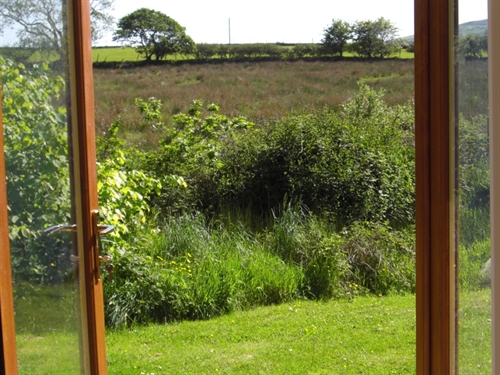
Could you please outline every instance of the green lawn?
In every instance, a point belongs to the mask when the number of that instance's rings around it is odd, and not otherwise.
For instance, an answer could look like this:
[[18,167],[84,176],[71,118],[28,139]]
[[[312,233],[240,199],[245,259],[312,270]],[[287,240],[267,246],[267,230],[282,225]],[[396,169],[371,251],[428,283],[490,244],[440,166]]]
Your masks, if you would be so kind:
[[[188,321],[158,325],[141,326],[120,330],[108,330],[107,335],[108,374],[138,374],[325,374],[415,374],[415,296],[407,296],[357,297],[353,300],[333,300],[326,302],[304,301],[258,308],[244,312],[239,312],[205,321]],[[460,374],[491,374],[491,306],[490,289],[477,292],[462,293],[460,297]],[[78,368],[78,354],[74,351],[77,337],[69,327],[58,331],[51,329],[46,331],[40,326],[38,330],[18,332],[17,341],[21,374],[67,374]],[[45,298],[39,305],[49,305],[52,300]],[[64,320],[64,315],[55,320]]]
[[[358,297],[352,301],[342,300],[323,302],[302,301],[291,304],[257,308],[248,312],[240,312],[206,321],[136,327],[130,330],[110,331],[107,335],[108,366],[109,374],[327,374],[415,374],[415,299],[412,295],[381,297]],[[459,363],[460,374],[491,374],[491,306],[490,289],[477,292],[461,293]]]
[[388,297],[361,297],[350,301],[346,300],[323,302],[304,301],[288,304],[258,308],[248,312],[240,312],[206,321],[136,327],[132,330],[112,331],[107,333],[109,374],[320,374],[410,374],[415,372],[415,296],[392,296]]
[[487,289],[480,292],[475,292],[461,293],[459,300],[459,316],[460,322],[459,327],[459,351],[460,375],[491,374],[491,290]]

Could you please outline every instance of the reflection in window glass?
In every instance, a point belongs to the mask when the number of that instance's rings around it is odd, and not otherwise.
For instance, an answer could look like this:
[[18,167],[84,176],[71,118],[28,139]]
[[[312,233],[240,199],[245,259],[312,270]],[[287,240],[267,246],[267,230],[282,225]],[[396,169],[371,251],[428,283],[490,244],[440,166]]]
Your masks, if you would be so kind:
[[473,1],[460,0],[458,4],[460,25],[457,39],[458,93],[458,116],[459,194],[459,276],[458,281],[459,287],[458,310],[459,318],[458,349],[459,368],[461,374],[491,374],[491,311],[490,282],[490,216],[489,193],[489,152],[488,129],[488,71],[487,50],[488,46],[487,29],[487,0]]
[[[64,22],[66,3],[60,0],[39,0],[16,2],[2,2],[2,12],[0,20],[4,35],[0,42],[0,76],[2,80],[2,112],[4,139],[4,150],[6,171],[9,223],[9,230],[18,366],[20,374],[44,373],[57,374],[80,374],[81,325],[80,294],[78,278],[78,256],[72,233],[60,230],[51,234],[44,230],[51,226],[71,223],[72,206],[70,176],[69,120],[67,64],[66,23]],[[24,21],[24,26],[15,20]]]

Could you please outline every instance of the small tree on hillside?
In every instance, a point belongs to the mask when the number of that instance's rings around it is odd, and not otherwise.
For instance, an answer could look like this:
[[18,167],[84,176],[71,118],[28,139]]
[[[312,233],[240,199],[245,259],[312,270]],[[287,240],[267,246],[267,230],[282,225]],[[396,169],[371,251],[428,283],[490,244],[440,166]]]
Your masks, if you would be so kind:
[[467,35],[459,39],[459,49],[462,55],[468,58],[481,58],[483,55],[483,53],[487,53],[488,49],[488,40],[487,36],[479,36]]
[[388,56],[398,51],[400,48],[397,37],[398,30],[395,25],[385,18],[381,17],[375,21],[357,21],[353,28],[354,42],[352,45],[352,50],[360,56],[363,57],[372,58],[376,57],[383,58]]
[[329,27],[324,30],[324,37],[321,42],[324,50],[327,53],[335,55],[343,56],[343,53],[346,49],[348,43],[352,37],[352,26],[347,22],[333,19],[332,23]]
[[193,41],[185,32],[185,28],[168,16],[161,12],[145,8],[141,8],[121,18],[118,23],[118,29],[114,32],[113,40],[125,42],[136,48],[137,52],[144,57],[147,61],[151,61],[153,56],[158,60],[164,59],[167,55],[177,53],[190,53],[194,51],[195,45]]

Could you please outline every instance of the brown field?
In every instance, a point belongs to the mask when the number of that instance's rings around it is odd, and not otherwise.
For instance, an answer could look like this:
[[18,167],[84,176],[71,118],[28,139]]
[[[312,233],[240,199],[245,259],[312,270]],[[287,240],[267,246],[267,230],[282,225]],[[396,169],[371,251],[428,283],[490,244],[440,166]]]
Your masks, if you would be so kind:
[[138,134],[139,130],[140,115],[134,107],[134,98],[139,97],[145,99],[153,96],[162,100],[163,104],[164,122],[169,123],[172,114],[185,111],[194,98],[207,103],[219,104],[221,113],[231,116],[242,115],[256,122],[272,120],[286,115],[292,112],[311,111],[338,105],[347,99],[357,90],[357,82],[364,82],[376,88],[384,88],[387,92],[385,99],[392,104],[404,103],[413,98],[413,60],[394,60],[379,61],[336,61],[257,62],[206,64],[178,64],[116,69],[94,69],[96,106],[96,123],[98,131],[104,131],[116,118],[121,117],[124,131],[128,134],[128,139],[134,143],[134,138],[153,141],[155,136],[151,134]]

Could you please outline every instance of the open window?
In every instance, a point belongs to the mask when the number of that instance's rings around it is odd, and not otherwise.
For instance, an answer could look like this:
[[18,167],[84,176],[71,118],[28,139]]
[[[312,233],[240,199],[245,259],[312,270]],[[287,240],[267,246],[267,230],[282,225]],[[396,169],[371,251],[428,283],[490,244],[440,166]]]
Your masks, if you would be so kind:
[[[457,237],[456,194],[455,185],[457,164],[455,151],[456,81],[456,67],[454,59],[454,39],[456,27],[456,0],[415,0],[415,75],[417,188],[417,374],[451,374],[457,371],[457,312],[456,241]],[[500,1],[489,0],[489,53],[491,168],[492,182],[491,186],[492,270],[493,317],[500,315],[500,298],[498,292],[500,277],[499,235],[500,199],[500,149],[493,147],[500,143],[500,108],[497,104],[500,98]],[[0,311],[2,340],[0,364],[4,373],[15,374],[17,365],[15,346],[10,264],[8,254],[7,200],[5,194],[5,172],[2,153],[0,161]],[[81,15],[89,12],[88,1],[73,1],[75,8],[75,81],[78,92],[77,106],[87,109],[79,115],[78,123],[82,150],[81,158],[92,162],[94,150],[92,135],[87,139],[86,130],[93,125],[91,120],[92,102],[90,72],[91,68],[87,54],[90,43],[90,31],[87,16]],[[95,307],[89,310],[90,324],[97,328],[88,334],[91,351],[88,358],[93,358],[94,367],[88,366],[88,373],[103,374],[105,369],[102,335],[102,313],[95,315]],[[500,331],[497,320],[493,319],[493,373],[500,373]],[[91,233],[91,221],[90,210],[96,206],[96,195],[82,202],[83,219],[86,232]],[[83,191],[95,189],[95,178],[93,172],[84,177]],[[97,287],[96,296],[101,293]]]

